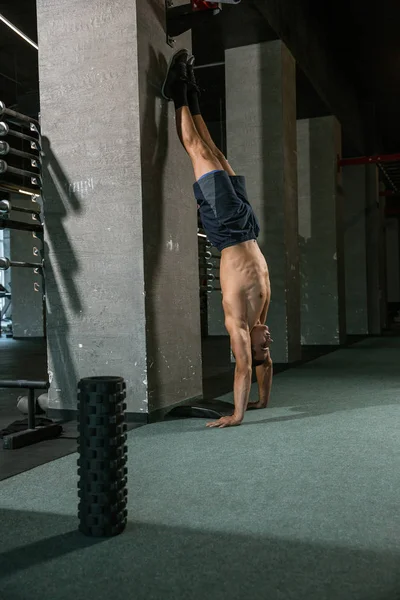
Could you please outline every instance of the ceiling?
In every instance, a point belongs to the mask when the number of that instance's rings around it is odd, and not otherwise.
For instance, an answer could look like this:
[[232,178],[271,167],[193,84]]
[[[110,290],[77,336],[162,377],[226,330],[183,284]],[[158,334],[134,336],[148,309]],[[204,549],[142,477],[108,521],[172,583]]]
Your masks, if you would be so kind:
[[335,53],[337,63],[348,79],[352,79],[356,87],[360,103],[370,103],[370,119],[376,118],[377,128],[376,146],[386,153],[400,152],[400,120],[399,115],[400,93],[400,37],[399,33],[400,17],[400,3],[396,0],[383,0],[369,3],[364,0],[324,0],[308,0],[309,8],[317,16],[324,30],[328,44]]
[[[0,100],[4,101],[7,106],[15,105],[21,97],[31,94],[37,95],[38,85],[37,51],[1,22],[0,23]],[[36,4],[35,0],[9,0],[8,2],[0,1],[0,13],[33,40],[37,42],[36,23]]]
[[[359,0],[324,0],[302,0],[307,11],[317,18],[324,37],[340,69],[356,86],[360,105],[369,106],[370,118],[376,120],[376,145],[384,152],[400,152],[400,120],[399,116],[400,94],[400,37],[397,30],[400,20],[400,2],[396,0],[383,0],[379,3],[369,3]],[[37,106],[38,76],[36,50],[7,28],[4,24],[0,22],[0,98],[9,106],[18,104],[20,110],[28,111],[28,105]],[[34,0],[2,0],[0,4],[0,12],[36,42],[36,4]],[[241,24],[242,38],[240,43],[245,43],[250,34],[257,40],[269,30],[272,39],[274,35],[257,10],[257,2],[253,2]],[[298,87],[302,90],[301,97],[309,96],[317,112],[324,112],[324,107],[302,73],[298,74]],[[228,45],[232,23],[227,20],[223,29]],[[203,58],[207,61],[213,57],[213,44],[208,42],[209,55]],[[305,108],[298,107],[302,113]],[[233,11],[225,11],[232,15]]]

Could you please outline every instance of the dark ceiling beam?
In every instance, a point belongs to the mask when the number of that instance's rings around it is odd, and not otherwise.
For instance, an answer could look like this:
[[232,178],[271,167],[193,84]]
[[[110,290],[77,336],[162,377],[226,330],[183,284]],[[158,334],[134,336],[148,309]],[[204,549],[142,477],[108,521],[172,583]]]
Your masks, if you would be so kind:
[[304,2],[297,0],[256,0],[258,9],[288,47],[322,99],[341,122],[344,131],[359,152],[364,152],[365,142],[364,122],[359,108],[359,104],[355,87],[346,78],[332,57],[335,48],[329,49],[324,43],[324,36],[320,25],[307,10]]

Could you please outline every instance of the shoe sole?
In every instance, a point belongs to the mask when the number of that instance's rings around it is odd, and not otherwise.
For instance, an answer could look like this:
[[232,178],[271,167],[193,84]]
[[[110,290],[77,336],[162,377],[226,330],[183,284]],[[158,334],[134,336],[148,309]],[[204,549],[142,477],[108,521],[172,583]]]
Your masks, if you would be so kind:
[[165,79],[161,91],[162,95],[166,100],[171,101],[171,98],[166,95],[165,93],[165,89],[171,68],[176,61],[177,57],[184,53],[186,53],[189,57],[189,51],[185,49],[182,49],[173,54],[169,62]]

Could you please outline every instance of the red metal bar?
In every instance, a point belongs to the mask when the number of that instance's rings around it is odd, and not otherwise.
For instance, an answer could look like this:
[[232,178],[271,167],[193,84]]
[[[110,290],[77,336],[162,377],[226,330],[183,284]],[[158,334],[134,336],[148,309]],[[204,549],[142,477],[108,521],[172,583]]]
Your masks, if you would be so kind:
[[397,154],[393,154],[370,156],[364,156],[360,157],[339,159],[339,166],[349,166],[369,164],[387,162],[400,162],[400,153],[395,153]]
[[400,195],[400,194],[397,193],[397,194],[392,190],[384,190],[379,192],[379,196],[384,197],[389,197],[396,196]]
[[220,7],[219,6],[218,2],[213,2],[202,0],[191,0],[192,5],[192,9],[194,12],[197,11],[208,10],[213,9],[217,9]]

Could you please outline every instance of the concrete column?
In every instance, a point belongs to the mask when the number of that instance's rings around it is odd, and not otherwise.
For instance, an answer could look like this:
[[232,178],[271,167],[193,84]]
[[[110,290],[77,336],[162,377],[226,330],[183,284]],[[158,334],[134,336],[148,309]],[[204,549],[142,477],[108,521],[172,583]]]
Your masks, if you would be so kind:
[[379,202],[379,184],[378,169],[376,165],[367,165],[365,168],[366,184],[366,220],[367,276],[368,304],[368,326],[369,334],[375,335],[379,335],[382,329],[381,322],[381,276],[380,247],[383,224]]
[[[380,220],[379,233],[379,261],[380,293],[380,320],[382,329],[386,329],[388,326],[388,309],[387,286],[387,275],[386,252],[386,222],[385,218],[386,206],[386,198],[383,196],[379,198],[379,216]],[[380,186],[380,191],[385,191],[385,186],[381,181]]]
[[[14,338],[32,338],[44,336],[43,311],[43,297],[42,278],[40,274],[35,274],[33,269],[21,268],[11,268],[12,301],[12,326]],[[41,241],[30,232],[10,230],[10,258],[15,261],[32,262],[41,262],[41,254],[36,254],[42,250]],[[11,195],[10,199],[13,206],[27,208],[31,203],[30,198]],[[17,221],[32,223],[32,216],[21,212],[12,212],[11,218]]]
[[341,180],[341,172],[338,172],[337,161],[341,153],[341,129],[336,117],[328,117],[300,120],[297,124],[299,208],[300,272],[301,280],[301,333],[302,345],[337,345],[344,342],[346,333],[345,316],[345,292],[343,242],[344,244],[343,219],[343,198]]
[[[201,393],[201,351],[196,204],[192,196],[193,175],[187,158],[176,137],[173,106],[160,99],[160,89],[169,59],[174,50],[167,45],[165,37],[164,0],[142,2],[123,0],[115,4],[101,0],[78,3],[74,0],[37,0],[42,130],[44,138],[44,194],[48,256],[48,341],[51,385],[50,408],[67,411],[75,408],[76,382],[80,377],[95,375],[120,375],[126,379],[128,412],[145,415]],[[179,38],[179,44],[190,46],[190,36]]]
[[368,313],[367,266],[366,233],[366,175],[364,166],[345,166],[343,170],[344,206],[345,223],[344,228],[345,268],[346,296],[346,319],[347,335],[365,335],[369,333]]
[[386,257],[387,279],[387,295],[388,303],[393,304],[400,303],[400,221],[396,218],[388,218],[385,223],[386,227]]
[[229,159],[236,172],[246,175],[249,199],[260,221],[261,231],[259,242],[268,262],[271,277],[272,297],[268,320],[274,341],[272,358],[278,363],[288,363],[300,359],[301,353],[300,336],[300,290],[299,267],[296,141],[296,90],[295,61],[286,46],[280,40],[226,50],[227,149]]

